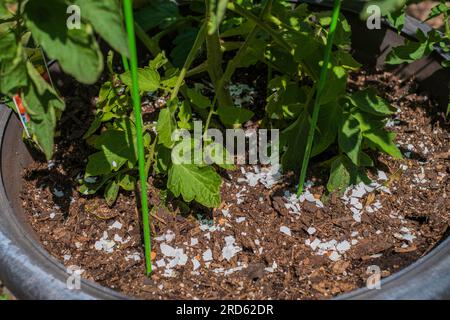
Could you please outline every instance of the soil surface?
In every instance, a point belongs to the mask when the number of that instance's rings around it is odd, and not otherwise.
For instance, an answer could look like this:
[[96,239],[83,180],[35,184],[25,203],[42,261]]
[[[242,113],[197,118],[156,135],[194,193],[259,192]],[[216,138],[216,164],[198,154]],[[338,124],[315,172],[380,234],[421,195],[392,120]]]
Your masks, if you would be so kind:
[[364,286],[374,270],[379,269],[384,278],[412,263],[429,252],[447,234],[450,220],[450,159],[448,123],[429,99],[416,93],[415,82],[403,83],[391,74],[379,71],[367,74],[363,72],[352,76],[350,88],[354,90],[368,86],[377,87],[380,94],[400,110],[386,125],[398,134],[397,142],[405,156],[404,160],[395,160],[385,155],[374,153],[375,167],[369,174],[374,184],[353,186],[343,194],[325,194],[327,170],[314,162],[309,175],[308,188],[298,201],[295,196],[295,176],[291,174],[282,176],[276,171],[256,166],[245,166],[224,174],[222,189],[223,202],[220,208],[208,213],[202,208],[187,208],[173,200],[165,207],[156,190],[149,190],[149,200],[155,208],[151,214],[153,241],[153,275],[148,279],[144,274],[144,264],[139,213],[135,210],[136,199],[134,193],[121,193],[115,206],[110,208],[101,197],[83,197],[77,191],[76,177],[81,174],[90,151],[80,140],[92,117],[83,110],[94,103],[86,93],[86,88],[80,88],[66,101],[71,114],[64,117],[60,135],[69,138],[58,141],[55,161],[49,163],[36,161],[24,173],[22,198],[24,209],[43,246],[55,257],[68,267],[79,270],[83,277],[135,297],[151,299],[314,299],[329,298]]

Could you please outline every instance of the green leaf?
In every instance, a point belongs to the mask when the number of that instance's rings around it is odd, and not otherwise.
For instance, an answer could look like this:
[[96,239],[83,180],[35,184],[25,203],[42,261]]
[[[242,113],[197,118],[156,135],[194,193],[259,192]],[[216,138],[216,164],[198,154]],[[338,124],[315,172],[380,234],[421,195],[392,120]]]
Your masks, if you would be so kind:
[[371,182],[367,176],[363,168],[354,165],[350,159],[345,156],[340,156],[332,162],[330,177],[327,186],[328,191],[332,192],[343,189],[351,185],[355,185],[361,182],[368,184]]
[[359,165],[363,167],[372,167],[374,166],[374,162],[373,161],[370,157],[370,156],[365,153],[366,152],[361,151],[359,155]]
[[181,18],[178,6],[176,2],[164,0],[152,0],[149,5],[136,12],[135,17],[136,21],[141,27],[143,30],[148,31],[156,27],[163,29],[167,27]]
[[267,102],[266,111],[269,117],[273,119],[288,119],[297,117],[300,112],[303,108],[307,100],[307,96],[309,88],[303,87],[299,88],[298,83],[286,82],[286,79],[280,77],[274,79],[270,86],[273,92],[271,96],[268,97]]
[[[24,59],[24,53],[22,45],[16,46],[14,43],[13,47],[15,48],[15,55],[10,59],[2,59],[0,63],[0,92],[7,96],[11,96],[17,93],[18,90],[28,86],[28,80],[26,63]],[[10,55],[10,52],[4,55]]]
[[30,62],[26,62],[26,66],[30,80],[30,85],[25,88],[22,95],[24,105],[30,118],[31,129],[36,141],[43,151],[47,159],[51,158],[53,154],[54,138],[54,133],[56,126],[56,122],[65,107],[64,103],[58,96],[51,86],[42,78]]
[[433,7],[428,18],[425,20],[427,21],[437,17],[444,13],[448,12],[450,11],[450,7],[449,7],[443,2],[441,2],[441,3]]
[[345,51],[340,50],[336,52],[336,57],[338,65],[339,65],[346,69],[352,70],[354,71],[359,70],[362,65],[354,59],[352,55],[349,53]]
[[175,120],[171,112],[168,108],[165,108],[160,111],[158,119],[156,128],[158,133],[158,143],[163,145],[168,148],[170,148],[175,144],[172,140],[172,134],[177,128]]
[[76,0],[72,3],[77,5],[81,8],[82,17],[88,20],[94,27],[97,33],[111,45],[116,50],[124,55],[128,56],[128,49],[127,36],[124,27],[121,11],[122,9],[117,0]]
[[165,55],[163,51],[162,53],[159,53],[154,59],[149,62],[149,68],[157,71],[158,69],[162,67],[168,63],[168,60]]
[[120,187],[127,191],[133,191],[135,188],[136,182],[136,178],[128,174],[122,174],[124,175],[119,175],[119,183]]
[[109,206],[113,206],[118,196],[119,190],[119,184],[114,180],[107,185],[104,192],[104,196],[106,201]]
[[181,68],[184,64],[192,47],[193,47],[195,41],[198,33],[200,29],[198,28],[189,27],[182,30],[180,30],[178,34],[173,41],[173,48],[170,54],[171,59],[172,57],[172,62],[175,67]]
[[211,35],[215,33],[219,28],[220,25],[224,18],[226,12],[227,6],[229,0],[212,0],[210,1],[211,5],[211,10],[212,8],[213,12],[209,13],[213,15],[209,23],[208,24],[208,34]]
[[12,31],[8,31],[10,32],[1,33],[0,31],[0,60],[7,59],[11,59],[15,57],[17,53],[16,37]]
[[81,29],[75,29],[69,30],[66,26],[67,11],[67,6],[63,1],[55,0],[29,0],[25,6],[24,13],[26,20],[26,25],[30,30],[35,41],[43,47],[50,59],[57,59],[63,70],[73,76],[82,83],[91,84],[95,83],[102,73],[103,67],[103,56],[95,39],[92,30],[87,26],[83,25]]
[[283,169],[288,170],[297,170],[301,167],[303,160],[306,144],[306,138],[308,134],[309,125],[308,116],[304,113],[298,117],[296,121],[287,128],[281,133],[280,142],[280,148],[285,147],[285,151],[281,159]]
[[258,38],[254,38],[250,43],[247,49],[245,54],[241,60],[239,66],[239,67],[243,68],[247,68],[251,66],[256,64],[259,61],[264,61],[264,55],[266,50],[265,50],[267,46],[267,39]]
[[192,115],[192,111],[190,105],[190,104],[185,101],[182,101],[179,108],[178,117],[181,120],[177,122],[178,126],[178,127],[182,129],[191,130],[192,128],[192,121],[191,123]]
[[134,165],[137,160],[135,141],[135,136],[131,127],[127,131],[111,129],[104,132],[96,139],[95,144],[96,149],[101,150],[101,151],[89,156],[86,171],[86,176],[97,176],[119,171],[122,166],[128,161]]
[[200,168],[194,165],[188,164],[173,164],[169,170],[167,186],[170,191],[177,197],[181,195],[186,202],[190,202],[194,200],[199,203],[207,207],[219,207],[221,202],[220,190],[221,182],[221,177],[215,172],[213,168],[208,166]]
[[378,116],[386,116],[394,114],[397,110],[388,103],[383,99],[377,95],[375,90],[373,88],[369,88],[357,92],[348,97],[353,105],[363,111]]
[[[87,177],[92,176],[98,176],[110,173],[114,170],[111,163],[106,156],[104,152],[100,151],[89,156],[88,158],[88,162],[86,168],[86,175]],[[124,163],[122,160],[122,164]]]
[[228,151],[223,145],[216,142],[211,142],[205,141],[204,148],[204,158],[208,164],[215,164],[222,168],[226,170],[234,170],[235,166],[233,163],[233,159]]
[[390,53],[386,59],[386,64],[396,65],[404,63],[410,63],[419,60],[428,55],[434,50],[434,46],[440,39],[440,34],[436,31],[430,31],[427,36],[418,28],[417,35],[418,41],[407,40],[405,44],[394,48]]
[[222,107],[218,109],[218,114],[220,118],[221,121],[225,124],[229,125],[242,124],[246,122],[251,119],[254,115],[254,113],[253,112],[249,110],[244,108],[230,107]]
[[406,19],[406,14],[403,8],[400,10],[399,10],[392,12],[387,15],[388,19],[394,27],[396,29],[400,32],[401,32],[404,26]]
[[368,6],[374,5],[378,6],[381,10],[382,15],[386,15],[399,9],[406,3],[406,0],[370,0],[372,1],[367,1],[367,3],[361,14],[362,19],[367,19],[369,13],[367,10]]
[[364,137],[366,138],[375,144],[379,150],[387,153],[395,158],[399,159],[403,158],[402,154],[394,142],[396,135],[395,133],[385,131],[383,128],[372,128],[372,129],[363,133]]
[[334,102],[346,93],[347,79],[348,75],[347,70],[340,66],[334,66],[330,71],[328,76],[327,85],[324,90],[320,99],[321,105]]
[[89,128],[87,132],[84,134],[83,139],[87,139],[91,136],[101,127],[102,123],[109,121],[112,119],[117,117],[117,115],[111,112],[106,112],[106,113],[101,111],[96,117]]
[[[104,132],[96,139],[95,143],[95,147],[100,150],[103,150],[108,157],[110,157],[111,161],[119,159],[127,160],[134,164],[137,160],[137,152],[135,146],[135,134],[131,128],[127,131],[117,130],[108,130]],[[112,166],[118,169],[118,166]]]
[[194,89],[188,88],[187,90],[187,94],[189,98],[191,103],[198,107],[202,109],[205,109],[211,106],[211,102],[210,99],[204,96],[198,91]]
[[343,121],[340,126],[338,136],[339,146],[343,152],[345,152],[355,165],[359,165],[359,157],[361,149],[362,141],[362,134],[359,123],[351,114],[345,113]]
[[[139,89],[142,92],[154,92],[158,90],[160,86],[160,76],[158,72],[151,68],[147,67],[148,68],[142,68],[138,69]],[[130,71],[124,73],[119,76],[121,80],[126,86],[130,87],[132,86],[131,73]]]
[[5,5],[4,1],[0,1],[0,19],[7,19],[11,17],[12,16],[10,12],[7,9]]
[[156,155],[155,168],[157,173],[167,173],[170,165],[171,163],[171,149],[167,148],[162,145],[158,145],[156,151]]
[[318,120],[317,129],[314,136],[314,140],[313,147],[311,153],[311,157],[318,155],[327,149],[331,145],[335,142],[341,117],[342,117],[342,109],[339,104],[335,103],[330,103],[321,107]]

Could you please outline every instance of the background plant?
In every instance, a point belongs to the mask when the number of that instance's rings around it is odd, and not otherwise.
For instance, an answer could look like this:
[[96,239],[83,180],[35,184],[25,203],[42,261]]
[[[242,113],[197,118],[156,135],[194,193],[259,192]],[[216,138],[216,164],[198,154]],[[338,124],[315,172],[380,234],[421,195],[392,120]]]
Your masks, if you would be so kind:
[[[94,33],[100,34],[115,50],[128,55],[127,43],[122,21],[121,8],[117,0],[100,0],[96,1],[82,0],[67,1],[63,0],[0,0],[0,93],[9,97],[19,94],[23,99],[25,107],[30,117],[31,129],[34,138],[48,159],[52,158],[54,134],[57,121],[65,107],[64,101],[58,94],[54,88],[43,79],[28,58],[26,46],[33,43],[43,48],[49,58],[58,60],[62,70],[74,77],[77,81],[87,84],[93,84],[99,79],[104,67],[104,59]],[[68,17],[67,9],[70,4],[78,5],[81,10],[81,29],[68,29],[65,24]]]

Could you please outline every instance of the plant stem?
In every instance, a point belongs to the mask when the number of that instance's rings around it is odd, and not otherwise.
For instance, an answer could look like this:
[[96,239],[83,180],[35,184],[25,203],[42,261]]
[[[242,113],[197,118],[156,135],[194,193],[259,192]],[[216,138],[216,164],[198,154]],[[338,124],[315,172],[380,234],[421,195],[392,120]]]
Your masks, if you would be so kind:
[[[219,28],[212,34],[207,34],[206,37],[207,59],[208,63],[208,73],[210,77],[214,87],[216,95],[219,108],[228,107],[233,105],[231,97],[228,91],[224,87],[219,84],[219,82],[223,75],[223,69],[222,65],[223,61],[223,54],[221,50],[221,46],[219,34]],[[212,0],[205,0],[206,10],[206,17],[205,21],[207,25],[212,22],[211,11],[210,9]]]
[[[219,82],[219,86],[222,87],[230,81],[232,76],[241,63],[242,60],[246,54],[249,47],[251,43],[255,38],[257,33],[258,27],[259,26],[255,25],[250,32],[246,39],[244,43],[236,54],[234,58],[228,63],[224,73]],[[268,14],[270,14],[270,10],[272,7],[273,0],[266,0],[266,2],[261,13],[261,18]]]
[[186,72],[186,74],[185,78],[188,78],[193,76],[207,71],[208,67],[207,60],[199,65],[193,68]]
[[334,5],[331,24],[327,39],[327,45],[325,50],[325,54],[323,64],[317,89],[317,93],[314,106],[313,113],[309,130],[308,135],[306,148],[302,164],[301,172],[298,189],[297,195],[300,196],[303,191],[303,187],[305,180],[311,153],[312,146],[317,123],[320,110],[320,99],[325,88],[327,83],[327,78],[329,69],[329,65],[331,56],[335,33],[338,22],[342,0],[335,0]]
[[129,71],[130,70],[129,65],[129,63],[127,57],[124,55],[121,56],[122,60],[123,67],[125,71]]
[[232,11],[255,23],[258,27],[265,31],[282,47],[289,52],[292,53],[292,47],[274,30],[258,17],[239,5],[238,4],[229,2],[227,8]]
[[[243,8],[237,4],[233,3],[228,3],[228,9],[236,13],[253,22],[261,29],[269,34],[273,39],[276,43],[286,50],[291,54],[294,54],[294,49],[288,42],[284,40],[282,36],[274,30],[266,23],[261,19],[264,18],[269,19],[273,23],[280,27],[284,27],[289,29],[287,26],[281,25],[281,21],[279,20],[270,13],[270,10],[272,6],[272,2],[270,2],[265,13],[263,13],[261,17],[257,17],[247,10]],[[302,65],[306,72],[314,81],[318,81],[317,76],[312,72],[312,68],[305,62],[307,61],[302,61]]]
[[138,62],[136,44],[134,25],[133,8],[132,0],[124,0],[123,4],[124,8],[126,28],[128,37],[128,42],[130,54],[130,66],[131,70],[132,86],[131,90],[133,103],[134,112],[136,120],[135,122],[136,126],[138,154],[139,171],[141,190],[141,205],[144,240],[146,268],[147,277],[152,273],[151,254],[151,237],[149,219],[149,214],[147,190],[147,180],[145,164],[145,152],[143,140],[141,105],[141,101],[139,93],[138,80]]
[[173,91],[172,92],[171,96],[171,100],[177,97],[181,86],[182,85],[185,78],[186,74],[197,54],[200,48],[203,44],[205,39],[206,29],[206,23],[203,23],[198,33],[195,41],[190,51],[183,67],[181,70],[180,74],[177,79],[177,82]]
[[144,30],[140,27],[138,23],[134,24],[136,35],[142,42],[152,55],[156,57],[158,54],[162,52],[157,43],[153,39],[148,36]]

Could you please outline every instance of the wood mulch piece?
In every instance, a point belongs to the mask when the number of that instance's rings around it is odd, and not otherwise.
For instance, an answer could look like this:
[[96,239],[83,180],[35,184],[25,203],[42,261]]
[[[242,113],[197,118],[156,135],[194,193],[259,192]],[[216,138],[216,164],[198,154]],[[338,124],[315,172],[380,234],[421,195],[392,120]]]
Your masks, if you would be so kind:
[[[134,193],[121,193],[115,206],[110,209],[100,197],[83,197],[76,190],[76,178],[82,171],[90,150],[80,142],[79,134],[67,135],[71,130],[87,129],[68,122],[61,134],[73,138],[59,141],[55,164],[36,162],[24,173],[22,199],[25,211],[43,246],[66,266],[79,266],[83,277],[135,297],[153,299],[314,299],[329,298],[364,286],[368,277],[367,267],[377,265],[384,278],[409,265],[430,251],[447,233],[450,220],[449,180],[450,164],[448,123],[427,98],[416,93],[414,82],[403,83],[389,73],[375,72],[368,74],[362,72],[352,76],[350,89],[375,86],[386,99],[402,111],[391,120],[390,127],[398,134],[397,141],[402,151],[408,155],[404,160],[394,160],[387,156],[374,153],[377,168],[369,172],[372,178],[380,177],[379,170],[386,174],[385,189],[365,194],[360,201],[365,209],[377,205],[379,211],[361,214],[361,223],[355,221],[350,208],[337,194],[325,195],[326,174],[321,167],[313,165],[309,177],[314,184],[309,190],[313,196],[323,202],[323,208],[311,201],[300,202],[300,214],[291,213],[287,206],[286,192],[295,193],[295,176],[290,174],[269,190],[260,183],[250,187],[243,173],[256,172],[253,166],[245,166],[225,175],[222,191],[223,200],[222,207],[210,213],[194,206],[190,209],[175,201],[170,201],[167,208],[163,206],[155,190],[149,190],[150,204],[160,207],[152,213],[153,252],[154,274],[149,278],[145,277],[141,232]],[[334,240],[340,245],[339,260],[333,261],[337,249],[319,251],[310,245],[317,238],[322,243]],[[223,251],[225,246],[238,251],[227,260]],[[167,257],[167,245],[176,251],[177,260]],[[68,99],[68,109],[77,114],[74,102]],[[90,123],[81,112],[76,116],[84,123]],[[63,190],[64,196],[57,198],[55,190]],[[166,265],[172,261],[176,266],[171,268]],[[194,271],[195,260],[201,265]],[[89,105],[92,101],[85,99],[82,103]]]

